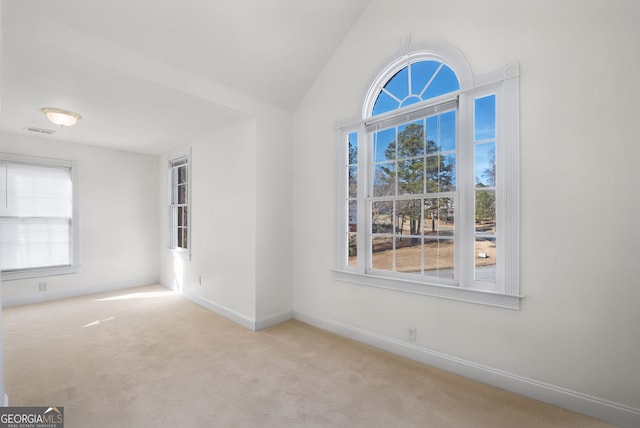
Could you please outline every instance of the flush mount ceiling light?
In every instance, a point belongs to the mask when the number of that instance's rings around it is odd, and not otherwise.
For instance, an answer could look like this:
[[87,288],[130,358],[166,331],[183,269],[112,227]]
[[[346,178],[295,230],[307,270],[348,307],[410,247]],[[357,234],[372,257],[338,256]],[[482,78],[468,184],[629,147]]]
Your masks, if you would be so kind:
[[72,126],[76,124],[81,117],[79,114],[69,111],[59,109],[55,108],[41,108],[42,111],[50,121],[62,127]]

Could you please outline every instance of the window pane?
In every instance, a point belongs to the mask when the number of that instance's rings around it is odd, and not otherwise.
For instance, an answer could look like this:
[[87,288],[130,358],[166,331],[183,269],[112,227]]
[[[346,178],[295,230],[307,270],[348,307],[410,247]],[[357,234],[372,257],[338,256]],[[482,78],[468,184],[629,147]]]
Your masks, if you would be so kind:
[[496,138],[496,99],[495,94],[481,98],[475,99],[474,106],[474,137],[475,141],[478,141]]
[[447,154],[442,156],[442,167],[439,178],[440,180],[440,188],[442,192],[455,191],[456,189],[456,154]]
[[180,204],[186,204],[187,202],[187,189],[186,184],[183,184],[178,186],[178,199],[177,203]]
[[392,271],[393,267],[393,238],[387,237],[374,237],[372,239],[372,268],[380,270]]
[[491,142],[489,143],[475,144],[475,179],[476,187],[491,187],[495,186],[496,172],[496,159],[495,142]]
[[447,66],[444,64],[428,87],[423,96],[424,101],[425,100],[432,98],[458,90],[459,86],[458,80],[454,72]]
[[401,200],[396,202],[395,219],[395,235],[409,235],[418,236],[421,234],[422,202],[420,199],[413,199],[411,200]]
[[177,225],[180,226],[185,226],[184,221],[184,207],[178,207],[177,210]]
[[357,197],[358,172],[358,168],[356,165],[348,166],[348,185],[349,193],[348,197],[353,198]]
[[455,154],[448,154],[450,155],[439,156],[439,155],[426,157],[426,189],[427,193],[435,193],[455,190],[456,182],[456,175]]
[[477,190],[475,196],[475,225],[476,233],[495,233],[496,217],[496,195],[494,190]]
[[433,193],[454,191],[456,187],[456,159],[455,154],[447,154],[449,155],[437,156],[439,155],[426,157],[426,167],[427,185],[426,189],[427,193]]
[[396,139],[395,128],[385,130],[374,133],[374,161],[377,163],[395,159],[395,145]]
[[411,65],[411,78],[412,94],[418,95],[422,95],[423,91],[425,91],[427,83],[429,82],[440,65],[440,62],[434,61],[421,61]]
[[179,227],[177,228],[178,238],[177,247],[187,249],[188,247],[188,228],[184,227]]
[[176,204],[178,199],[177,178],[177,170],[173,168],[171,170],[170,168],[171,187],[170,204]]
[[398,237],[396,240],[396,250],[395,254],[396,264],[396,271],[400,272],[421,273],[422,269],[422,242],[421,238],[413,237]]
[[419,159],[416,159],[398,162],[398,169],[397,173],[398,179],[398,194],[420,194],[424,192],[424,162],[423,157]]
[[454,207],[454,198],[428,198],[424,200],[424,236],[454,236],[455,228],[454,220],[455,216]]
[[426,193],[435,193],[440,192],[440,182],[439,177],[441,157],[437,155],[435,156],[427,156],[425,162],[426,160]]
[[349,201],[348,216],[348,226],[349,232],[356,232],[357,230],[358,215],[357,211],[357,207],[358,205],[356,200],[351,200],[353,201]]
[[408,68],[406,67],[396,73],[387,83],[384,87],[384,89],[397,99],[402,100],[409,95],[408,72]]
[[431,239],[425,238],[424,245],[424,275],[436,277],[440,279],[454,279],[454,269],[455,251],[453,239]]
[[496,194],[494,190],[476,190],[475,195],[475,278],[478,281],[496,283],[496,278]]
[[398,145],[397,150],[399,159],[417,157],[423,156],[424,152],[424,121],[421,120],[410,124],[402,125],[398,127]]
[[348,233],[348,266],[357,266],[357,255],[358,251],[357,242],[357,233]]
[[383,164],[377,165],[374,170],[373,196],[386,196],[395,195],[395,189],[396,177],[395,170],[396,168],[394,163],[387,163]]
[[456,111],[451,111],[427,118],[426,122],[427,128],[427,153],[435,153],[439,151],[452,151],[456,150]]
[[384,233],[391,234],[393,231],[392,216],[393,218],[393,202],[389,201],[377,201],[372,203],[372,208],[371,212],[372,220],[372,233]]
[[186,165],[185,165],[178,167],[178,184],[183,184],[187,182],[187,169]]
[[397,109],[399,106],[399,101],[393,98],[382,90],[379,94],[373,109],[372,116],[375,116],[390,111]]
[[475,280],[484,282],[495,283],[496,281],[496,242],[495,237],[476,237],[475,244]]
[[348,158],[349,158],[348,162],[350,165],[357,164],[358,160],[358,146],[357,148],[358,140],[358,134],[355,132],[349,134],[348,139]]

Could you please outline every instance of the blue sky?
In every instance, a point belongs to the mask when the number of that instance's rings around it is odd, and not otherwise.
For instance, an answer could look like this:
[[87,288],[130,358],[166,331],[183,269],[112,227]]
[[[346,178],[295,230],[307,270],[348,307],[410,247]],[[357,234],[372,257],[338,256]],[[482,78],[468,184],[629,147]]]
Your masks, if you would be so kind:
[[495,141],[496,135],[496,99],[495,95],[489,95],[484,97],[475,99],[474,104],[474,128],[475,154],[475,178],[476,184],[481,183],[487,184],[488,182],[484,174],[487,169],[491,169],[493,161],[495,163],[496,149]]
[[[409,65],[401,70],[389,80],[381,92],[374,106],[372,114],[374,116],[441,95],[459,90],[459,84],[455,73],[447,66],[437,61],[420,61]],[[474,99],[475,183],[488,183],[483,173],[491,167],[495,160],[496,116],[496,96],[493,94]],[[435,141],[443,152],[456,151],[456,111],[450,111],[426,119],[422,124],[426,126],[427,140]],[[397,141],[397,133],[402,131],[406,125],[377,132],[374,139],[374,159],[376,163],[390,161],[385,152]]]
[[459,90],[459,82],[454,72],[447,66],[437,61],[422,61],[409,65],[401,70],[389,80],[381,92],[373,108],[372,116],[374,116],[441,95]]

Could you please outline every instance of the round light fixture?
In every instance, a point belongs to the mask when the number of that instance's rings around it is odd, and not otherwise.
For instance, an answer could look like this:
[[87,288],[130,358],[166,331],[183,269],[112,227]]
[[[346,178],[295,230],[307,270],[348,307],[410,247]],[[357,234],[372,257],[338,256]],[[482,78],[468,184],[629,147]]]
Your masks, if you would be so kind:
[[62,127],[72,126],[76,124],[81,117],[80,115],[74,112],[64,110],[55,108],[41,108],[42,111],[51,122]]

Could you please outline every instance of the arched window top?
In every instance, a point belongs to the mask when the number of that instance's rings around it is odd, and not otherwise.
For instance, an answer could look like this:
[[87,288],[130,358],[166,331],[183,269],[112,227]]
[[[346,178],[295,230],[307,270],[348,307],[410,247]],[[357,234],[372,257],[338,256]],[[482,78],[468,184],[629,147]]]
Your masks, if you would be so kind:
[[464,92],[473,86],[473,75],[466,59],[456,48],[448,44],[439,42],[429,42],[421,45],[419,50],[408,53],[390,63],[379,73],[370,86],[363,104],[362,118],[365,119],[386,113],[437,97],[458,91]]
[[375,116],[449,93],[460,90],[460,84],[456,75],[450,67],[440,61],[432,60],[424,60],[409,64],[393,75],[379,91],[370,115]]

